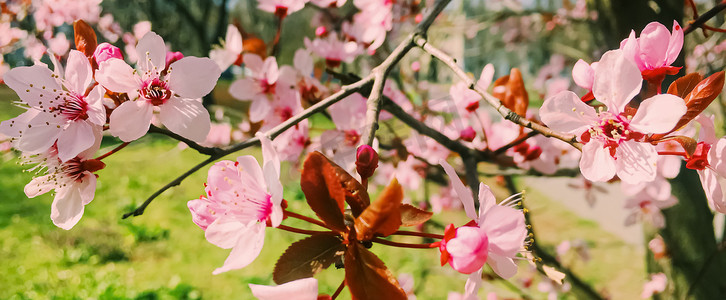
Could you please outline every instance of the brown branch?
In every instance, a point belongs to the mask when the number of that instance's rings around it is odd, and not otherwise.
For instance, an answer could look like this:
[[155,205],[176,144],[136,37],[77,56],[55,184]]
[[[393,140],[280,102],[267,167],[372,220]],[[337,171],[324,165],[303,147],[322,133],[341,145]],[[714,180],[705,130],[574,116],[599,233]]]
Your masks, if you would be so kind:
[[724,0],[705,13],[699,16],[694,20],[688,23],[690,23],[684,30],[684,35],[692,32],[703,25],[709,20],[714,17],[720,12],[726,8],[726,0]]
[[427,42],[426,38],[419,35],[414,37],[414,42],[427,53],[435,57],[446,65],[462,80],[467,84],[470,89],[476,92],[489,104],[496,109],[499,114],[506,119],[523,127],[531,129],[538,132],[547,137],[554,137],[570,144],[579,150],[582,150],[582,144],[578,142],[575,135],[567,134],[556,132],[545,126],[528,120],[507,108],[502,104],[500,100],[493,96],[477,85],[471,77],[469,77],[463,69],[457,65],[455,60],[450,56]]
[[192,140],[188,139],[166,129],[160,128],[152,124],[147,132],[153,133],[157,133],[165,135],[184,143],[190,148],[195,150],[202,154],[212,156],[222,151],[222,148],[212,147],[207,147],[200,145]]
[[522,143],[526,141],[526,140],[539,134],[539,132],[535,131],[531,131],[525,135],[511,142],[506,145],[499,148],[493,151],[494,155],[496,155],[504,153],[509,149]]

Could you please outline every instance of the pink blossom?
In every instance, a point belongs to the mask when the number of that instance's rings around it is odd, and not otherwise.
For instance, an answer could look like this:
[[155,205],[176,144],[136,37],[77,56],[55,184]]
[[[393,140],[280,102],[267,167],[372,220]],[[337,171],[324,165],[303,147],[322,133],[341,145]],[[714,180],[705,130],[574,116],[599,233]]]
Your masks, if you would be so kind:
[[644,135],[652,133],[664,133],[671,130],[687,110],[683,99],[669,94],[657,95],[643,101],[634,116],[627,116],[623,113],[629,101],[640,92],[641,84],[640,73],[635,65],[623,56],[620,49],[606,52],[602,58],[595,73],[593,88],[594,97],[608,107],[607,111],[598,111],[584,103],[573,93],[568,91],[562,92],[546,100],[540,111],[542,121],[554,130],[574,134],[584,143],[580,167],[583,176],[592,181],[607,181],[617,174],[622,180],[634,183],[654,180],[656,173],[657,154],[654,146],[649,143],[641,142]]
[[243,38],[237,27],[232,24],[228,24],[225,39],[221,48],[216,46],[210,51],[209,56],[211,59],[217,63],[221,70],[225,70],[234,64],[241,61],[241,54],[243,50]]
[[297,11],[302,9],[309,0],[258,0],[258,4],[257,8],[261,10],[275,14],[282,18]]
[[311,3],[318,6],[322,8],[335,7],[343,7],[343,5],[348,1],[346,0],[310,0],[310,4]]
[[44,152],[56,143],[58,150],[58,157],[65,162],[75,157],[83,151],[91,147],[95,143],[94,129],[98,129],[105,124],[106,114],[101,100],[105,92],[102,87],[97,86],[86,96],[85,91],[91,85],[93,73],[86,57],[80,51],[72,50],[69,55],[63,80],[60,76],[62,67],[54,60],[56,67],[54,72],[43,65],[13,68],[4,77],[5,83],[20,96],[22,102],[30,106],[22,116],[0,123],[0,132],[18,138],[16,148],[31,155]]
[[[518,199],[515,195],[497,205],[495,198],[487,184],[480,183],[479,190],[479,214],[475,211],[472,193],[462,183],[454,169],[443,159],[440,163],[449,177],[456,193],[461,201],[468,217],[476,222],[478,229],[482,231],[488,240],[488,255],[487,262],[498,275],[506,279],[515,275],[517,271],[517,266],[513,259],[524,245],[524,240],[527,234],[523,212],[506,205],[516,204]],[[468,280],[481,281],[481,277],[471,276]]]
[[254,156],[248,155],[238,157],[237,161],[220,161],[210,168],[205,190],[206,195],[197,200],[187,202],[195,224],[204,230],[206,239],[211,243],[219,247],[232,250],[222,267],[216,269],[212,274],[217,274],[231,270],[243,268],[252,262],[259,254],[263,246],[265,229],[268,222],[274,227],[279,226],[283,218],[282,201],[282,185],[279,179],[280,173],[280,161],[269,138],[258,132],[257,137],[261,140],[264,162],[261,168]]
[[695,120],[701,124],[701,129],[699,133],[699,141],[695,153],[687,160],[686,167],[697,170],[710,207],[718,212],[726,214],[726,197],[724,197],[723,188],[721,183],[726,176],[726,136],[716,140],[713,119],[700,114]]
[[442,266],[446,263],[450,264],[453,269],[464,274],[470,274],[481,269],[487,260],[488,248],[489,242],[485,231],[478,227],[464,226],[455,229],[454,224],[449,224],[446,229],[445,236],[440,245],[441,257]]
[[353,16],[353,23],[343,23],[343,31],[353,39],[362,44],[367,45],[369,53],[375,50],[382,45],[385,40],[387,32],[393,28],[393,1],[385,0],[354,0],[353,3],[360,11]]
[[277,82],[281,75],[275,57],[268,57],[264,61],[258,56],[254,54],[243,54],[243,60],[245,63],[245,68],[250,71],[246,78],[236,80],[231,85],[229,91],[231,95],[237,99],[245,101],[252,100],[249,111],[250,122],[259,122],[266,118],[273,108],[268,97],[275,94],[278,88],[293,85],[289,82]]
[[123,56],[120,49],[108,43],[105,42],[98,45],[94,52],[93,56],[97,64],[100,64],[105,61],[112,58],[123,59]]
[[667,285],[667,276],[663,273],[657,273],[651,275],[651,279],[643,285],[643,290],[641,294],[641,298],[645,299],[650,298],[655,294],[660,293],[664,291]]
[[226,146],[230,144],[231,140],[232,128],[230,124],[226,123],[222,123],[216,124],[212,123],[209,132],[203,145],[208,146]]
[[55,225],[68,231],[76,225],[83,215],[84,207],[92,201],[95,195],[97,175],[93,173],[105,167],[105,163],[91,158],[99,148],[101,139],[101,131],[96,129],[95,134],[96,138],[93,146],[72,159],[63,162],[59,159],[57,149],[53,147],[42,153],[25,157],[25,164],[39,164],[33,168],[39,170],[46,169],[46,174],[32,179],[25,187],[25,193],[30,199],[46,193],[55,189],[55,194],[51,209],[51,219]]
[[115,22],[112,14],[108,13],[100,18],[97,25],[99,30],[105,39],[112,43],[115,43],[123,32],[123,30],[119,24]]
[[[64,56],[69,51],[70,47],[70,43],[66,37],[64,33],[60,32],[54,37],[47,39],[50,51],[59,56]],[[50,33],[50,31],[47,32]]]
[[666,74],[673,75],[677,73],[680,67],[670,66],[677,58],[683,46],[684,33],[682,27],[674,19],[672,33],[663,25],[657,22],[651,22],[641,31],[639,39],[635,37],[635,32],[631,31],[630,36],[621,42],[620,47],[625,57],[634,62],[642,73],[643,78],[649,81],[656,80],[659,85]]
[[325,59],[328,66],[332,68],[337,67],[343,62],[350,63],[359,55],[363,53],[362,49],[356,42],[347,42],[340,40],[336,34],[330,34],[323,38],[317,38],[311,41],[309,38],[305,37],[304,41],[305,45],[308,50]]
[[597,67],[597,61],[590,64],[581,59],[579,59],[574,66],[572,72],[572,76],[574,83],[592,93],[593,82],[594,83],[595,70]]
[[171,64],[166,73],[162,74],[166,67],[166,49],[163,39],[153,32],[149,32],[139,42],[136,48],[137,55],[142,58],[137,65],[138,71],[134,70],[122,60],[113,57],[100,64],[99,69],[96,73],[96,80],[108,90],[128,94],[132,101],[126,101],[113,110],[110,116],[109,131],[114,135],[127,142],[140,138],[147,132],[151,122],[154,109],[158,106],[160,122],[171,131],[196,142],[204,142],[210,128],[209,114],[200,101],[202,97],[212,91],[221,72],[215,63],[210,58],[186,57]]
[[308,300],[314,300],[318,299],[318,283],[315,278],[309,277],[311,278],[305,278],[292,281],[276,286],[268,286],[252,284],[248,284],[254,296],[261,300],[289,300],[293,299]]
[[407,297],[408,300],[416,300],[417,298],[414,293],[414,278],[411,274],[405,273],[401,273],[397,278],[397,279],[402,290],[406,293]]
[[665,243],[660,235],[656,235],[655,237],[648,242],[648,247],[653,254],[655,259],[659,259],[665,256],[666,254],[666,247]]

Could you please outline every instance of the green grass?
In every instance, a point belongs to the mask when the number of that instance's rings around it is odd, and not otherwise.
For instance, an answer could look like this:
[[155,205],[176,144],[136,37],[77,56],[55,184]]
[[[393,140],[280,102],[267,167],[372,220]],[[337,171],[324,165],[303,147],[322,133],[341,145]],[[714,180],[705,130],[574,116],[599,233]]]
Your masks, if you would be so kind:
[[[271,274],[275,261],[288,245],[304,236],[268,228],[263,254],[247,268],[214,276],[210,273],[223,263],[229,252],[206,242],[203,231],[192,222],[185,202],[202,194],[207,168],[191,176],[180,185],[164,193],[149,206],[144,215],[123,220],[120,216],[142,202],[153,192],[205,157],[190,150],[180,150],[176,143],[165,138],[146,137],[104,160],[108,167],[98,172],[99,182],[94,201],[87,206],[83,218],[72,230],[66,231],[55,227],[49,218],[52,196],[48,194],[30,200],[24,196],[23,187],[32,177],[11,157],[5,157],[0,163],[0,272],[0,299],[226,299],[252,299],[247,283],[272,284]],[[578,219],[558,204],[531,192],[528,197],[539,240],[550,247],[565,239],[584,238],[593,246],[593,261],[587,264],[576,263],[574,269],[599,289],[605,288],[617,299],[633,298],[638,294],[643,275],[642,266],[631,261],[642,261],[643,255],[598,228],[596,224]],[[437,250],[406,250],[376,245],[371,249],[384,260],[394,274],[412,273],[416,282],[416,293],[419,299],[445,299],[449,291],[462,292],[467,277],[437,263],[439,259]],[[291,210],[312,216],[305,204],[297,176],[287,168],[283,172],[283,182],[287,183],[285,193]],[[343,271],[332,268],[318,275],[321,293],[331,294],[342,280]],[[483,286],[482,295],[493,290],[505,297],[515,297],[515,293],[497,282]],[[440,222],[465,223],[465,214],[448,212],[435,217]],[[3,121],[23,111],[0,101],[0,117]],[[523,280],[532,274],[523,262],[515,281]],[[547,297],[533,286],[523,292],[537,299]],[[259,150],[249,149],[236,155],[251,154],[259,157]],[[118,142],[109,138],[104,144],[107,151]],[[0,89],[0,99],[11,99],[6,90]],[[287,219],[286,224],[306,226]],[[342,299],[351,298],[344,291]]]

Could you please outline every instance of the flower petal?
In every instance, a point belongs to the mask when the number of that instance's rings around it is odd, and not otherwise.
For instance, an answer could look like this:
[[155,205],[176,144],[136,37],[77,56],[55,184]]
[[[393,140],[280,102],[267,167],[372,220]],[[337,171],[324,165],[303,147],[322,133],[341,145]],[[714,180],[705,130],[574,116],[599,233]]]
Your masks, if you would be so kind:
[[615,159],[610,154],[609,148],[603,148],[603,144],[598,141],[593,140],[583,146],[581,159],[579,164],[583,177],[591,181],[598,181],[602,182],[610,180],[616,173]]
[[70,122],[68,126],[59,134],[57,139],[58,157],[61,161],[65,162],[76,157],[80,153],[94,145],[95,137],[92,126],[88,122],[82,121],[76,121],[74,122]]
[[251,223],[245,224],[232,217],[220,217],[208,226],[205,232],[205,237],[207,241],[223,249],[228,249],[233,247],[238,244],[238,240],[243,237],[244,231],[248,229],[251,225]]
[[665,133],[671,130],[678,122],[687,110],[684,100],[677,96],[669,94],[659,94],[645,100],[641,103],[637,111],[630,124],[631,127],[642,133]]
[[83,95],[86,89],[90,84],[93,77],[93,72],[90,64],[86,56],[78,50],[71,50],[68,56],[65,72],[65,81],[68,88],[75,93]]
[[595,124],[597,116],[595,109],[581,101],[579,97],[574,93],[570,91],[563,91],[545,100],[540,110],[540,115],[543,122],[548,126],[554,130],[578,135],[585,131]]
[[649,69],[657,68],[665,65],[666,57],[666,53],[668,50],[669,42],[671,35],[667,28],[659,22],[651,22],[641,31],[639,39],[640,53],[640,57],[641,59]]
[[485,215],[492,207],[496,205],[496,199],[494,195],[488,185],[487,185],[480,181],[479,190],[479,194],[478,198],[479,204],[479,219],[476,224],[480,224],[481,221],[481,217]]
[[479,225],[486,233],[489,240],[489,251],[498,255],[508,257],[514,257],[523,245],[524,240],[527,234],[527,230],[523,213],[513,208],[495,205],[488,211],[486,215],[481,216],[482,221]]
[[56,187],[52,180],[50,173],[49,175],[46,175],[33,178],[24,188],[24,192],[28,198],[33,198],[39,195],[45,194]]
[[182,97],[194,99],[200,98],[210,93],[214,88],[221,73],[220,68],[211,59],[187,56],[171,64],[169,68],[169,85],[171,90]]
[[136,50],[138,57],[137,66],[145,78],[149,75],[145,73],[150,72],[157,76],[161,71],[165,69],[166,53],[166,46],[162,37],[153,32],[148,32],[141,38],[136,46]]
[[724,196],[721,184],[719,178],[718,174],[709,169],[698,170],[702,184],[705,193],[710,207],[716,211],[726,215],[726,199]]
[[314,278],[310,277],[296,280],[276,286],[268,286],[252,284],[248,284],[254,296],[261,300],[287,300],[291,299],[310,300],[314,300],[318,299],[318,281]]
[[242,78],[244,79],[239,79],[235,81],[230,85],[229,92],[233,97],[239,100],[250,100],[254,99],[254,96],[259,93],[258,87],[255,81],[251,79],[247,78]]
[[669,40],[667,53],[666,51],[665,65],[671,65],[676,60],[680,53],[682,49],[684,40],[684,34],[683,29],[675,19],[673,25],[672,32]]
[[272,107],[269,102],[265,97],[258,97],[254,99],[250,106],[249,111],[250,122],[256,123],[261,121],[265,119],[272,109]]
[[641,182],[649,182],[654,180],[656,175],[658,154],[653,145],[647,143],[643,143],[632,141],[626,141],[621,143],[618,147],[616,154],[617,175],[622,180],[633,184]]
[[31,107],[37,107],[43,104],[44,100],[52,100],[55,95],[51,95],[53,90],[60,91],[63,89],[56,80],[51,77],[53,73],[45,66],[36,65],[28,67],[17,67],[12,69],[3,75],[2,78],[6,85],[15,91],[21,99]]
[[475,210],[473,197],[471,191],[465,187],[454,169],[449,163],[444,160],[441,160],[440,163],[449,177],[454,191],[457,195],[461,201],[464,207],[467,217],[473,220],[477,220],[476,210]]
[[96,125],[103,126],[106,122],[106,112],[105,108],[103,104],[103,98],[105,93],[105,89],[101,86],[97,85],[89,94],[85,99],[87,103],[87,113],[88,119],[86,119]]
[[51,218],[54,224],[62,229],[69,230],[81,219],[84,211],[84,207],[81,193],[78,187],[72,185],[56,191],[57,193],[54,199],[51,208]]
[[173,96],[164,104],[160,106],[160,119],[162,123],[166,127],[173,132],[198,143],[203,143],[206,139],[211,127],[211,123],[209,114],[200,101],[192,99],[183,99]]
[[249,226],[241,233],[242,238],[240,238],[228,257],[223,266],[214,270],[213,274],[219,274],[230,270],[243,268],[251,263],[260,253],[264,243],[265,223],[256,223]]
[[139,77],[135,73],[135,72],[127,63],[120,59],[112,58],[101,63],[95,74],[95,78],[97,82],[110,91],[121,93],[136,93],[142,84]]
[[130,142],[143,136],[148,130],[150,126],[153,110],[153,106],[145,101],[128,101],[123,103],[113,110],[110,116],[109,129],[111,134],[118,137],[125,142]]
[[513,277],[517,272],[517,265],[513,259],[507,257],[503,257],[493,253],[489,253],[489,258],[487,262],[492,269],[502,278],[507,279]]
[[96,188],[97,183],[97,179],[96,175],[88,171],[84,171],[82,181],[78,183],[78,187],[83,205],[87,205],[94,199]]
[[594,71],[590,65],[583,60],[579,59],[574,66],[572,72],[572,76],[575,83],[579,86],[588,90],[592,89],[594,78]]
[[596,99],[605,104],[610,112],[617,114],[624,111],[625,106],[640,92],[642,84],[642,77],[639,69],[632,61],[626,58],[621,50],[612,50],[605,53],[599,62],[595,72],[595,76],[593,86],[593,93]]

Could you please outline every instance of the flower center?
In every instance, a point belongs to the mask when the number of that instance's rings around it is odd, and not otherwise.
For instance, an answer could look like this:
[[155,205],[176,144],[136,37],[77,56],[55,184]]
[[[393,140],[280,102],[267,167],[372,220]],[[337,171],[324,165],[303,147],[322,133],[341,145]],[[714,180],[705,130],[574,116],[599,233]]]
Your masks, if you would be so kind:
[[695,170],[703,170],[710,166],[708,159],[708,153],[711,147],[712,146],[703,142],[699,142],[694,153],[691,158],[687,159],[686,166],[687,168]]
[[273,204],[271,200],[271,195],[268,194],[259,206],[257,206],[257,215],[256,217],[259,222],[266,222],[272,213],[272,210]]
[[170,98],[172,94],[168,87],[167,82],[159,80],[158,78],[154,78],[154,79],[146,82],[145,86],[142,90],[142,96],[150,101],[153,105],[158,106],[163,104]]
[[270,84],[266,78],[264,78],[260,80],[260,85],[262,92],[262,93],[269,94],[274,94],[274,89],[276,85],[276,83],[274,83]]
[[345,132],[344,130],[345,141],[346,145],[352,146],[356,146],[359,143],[360,139],[360,134],[355,130],[346,130]]
[[88,105],[83,96],[72,93],[67,93],[63,98],[64,102],[56,107],[50,109],[53,112],[55,112],[62,116],[67,120],[73,121],[80,120],[85,120],[88,118],[87,111]]
[[605,146],[610,148],[611,155],[615,156],[615,151],[618,145],[622,142],[630,140],[640,140],[644,135],[640,133],[630,130],[629,125],[631,117],[620,114],[616,115],[608,112],[601,112],[598,114],[599,120],[595,126],[591,128],[581,136],[581,140],[586,143],[593,138],[597,139],[602,142]]
[[293,116],[292,108],[288,107],[283,107],[278,110],[278,113],[282,121],[285,121],[289,119]]

